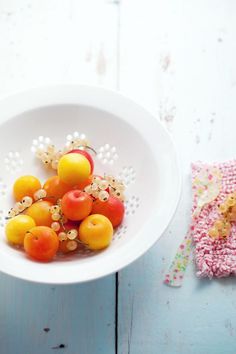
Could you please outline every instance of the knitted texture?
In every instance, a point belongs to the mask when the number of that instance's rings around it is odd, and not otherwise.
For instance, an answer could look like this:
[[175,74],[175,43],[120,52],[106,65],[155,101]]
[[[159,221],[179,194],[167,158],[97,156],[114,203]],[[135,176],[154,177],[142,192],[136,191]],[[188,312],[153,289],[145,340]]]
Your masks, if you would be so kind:
[[[225,238],[213,238],[209,236],[209,230],[217,219],[220,219],[221,215],[218,209],[219,204],[224,202],[229,194],[236,191],[236,161],[229,161],[229,162],[211,165],[202,163],[200,162],[192,164],[192,178],[193,198],[192,219],[190,227],[190,230],[194,246],[194,253],[197,270],[197,275],[201,277],[225,277],[231,274],[236,274],[236,227],[235,223],[231,223],[231,231],[229,236]],[[199,196],[196,192],[196,181],[200,175],[206,171],[210,171],[214,169],[219,172],[220,177],[217,182],[211,183],[211,188],[216,187],[216,183],[218,183],[219,189],[215,188],[216,194],[211,202],[200,203],[201,207],[199,209]],[[205,184],[203,189],[206,189]]]

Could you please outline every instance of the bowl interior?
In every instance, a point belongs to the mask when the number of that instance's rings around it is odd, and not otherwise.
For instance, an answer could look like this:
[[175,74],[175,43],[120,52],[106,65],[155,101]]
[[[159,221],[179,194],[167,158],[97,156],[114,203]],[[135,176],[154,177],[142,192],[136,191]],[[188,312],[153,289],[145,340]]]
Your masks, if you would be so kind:
[[[3,121],[0,127],[0,139],[1,143],[0,158],[1,163],[0,180],[0,225],[1,229],[0,246],[0,269],[10,274],[33,281],[63,283],[88,280],[107,274],[124,266],[142,253],[158,239],[170,220],[175,205],[178,198],[179,180],[175,152],[171,141],[161,125],[154,119],[148,120],[148,114],[144,115],[145,110],[140,113],[143,117],[135,126],[131,119],[114,111],[82,103],[66,103],[42,105],[25,110]],[[42,182],[56,173],[46,169],[34,156],[31,150],[33,143],[47,137],[59,148],[63,147],[68,139],[72,137],[74,132],[84,133],[98,153],[95,159],[95,174],[110,174],[118,176],[124,180],[127,186],[126,193],[126,214],[123,224],[115,232],[112,245],[104,251],[94,253],[90,252],[59,257],[53,262],[46,264],[37,263],[27,258],[24,252],[11,247],[6,243],[4,233],[4,218],[7,214],[7,210],[13,205],[12,188],[15,179],[19,176],[27,174],[38,176]]]

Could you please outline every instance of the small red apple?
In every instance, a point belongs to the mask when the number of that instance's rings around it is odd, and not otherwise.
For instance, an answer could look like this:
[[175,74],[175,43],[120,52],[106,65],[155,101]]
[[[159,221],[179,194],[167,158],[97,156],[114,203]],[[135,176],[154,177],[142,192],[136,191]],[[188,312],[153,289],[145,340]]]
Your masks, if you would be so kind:
[[91,170],[91,174],[93,173],[94,167],[94,162],[91,156],[87,151],[80,149],[74,149],[70,151],[66,154],[75,153],[77,153],[82,155],[87,158],[90,164]]
[[81,220],[88,216],[91,213],[92,209],[93,200],[92,199],[88,193],[78,190],[71,190],[64,195],[61,202],[61,206],[63,214],[70,220],[77,221]]
[[101,214],[107,217],[111,222],[114,228],[115,227],[116,227],[121,224],[121,223],[123,219],[125,210],[124,205],[118,198],[111,196],[110,195],[108,200],[104,202],[98,199],[93,202],[92,214]]

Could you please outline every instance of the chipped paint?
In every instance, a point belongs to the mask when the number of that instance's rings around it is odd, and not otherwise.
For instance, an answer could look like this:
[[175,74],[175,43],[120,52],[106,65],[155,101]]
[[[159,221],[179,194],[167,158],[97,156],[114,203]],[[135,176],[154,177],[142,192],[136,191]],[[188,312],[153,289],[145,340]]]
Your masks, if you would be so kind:
[[87,62],[91,62],[93,57],[92,48],[91,44],[86,51],[85,56],[85,61]]
[[97,59],[96,70],[96,71],[99,76],[104,76],[106,72],[106,69],[107,65],[105,56],[104,51],[103,45],[101,44],[98,55]]
[[195,137],[195,143],[198,144],[200,143],[200,136],[197,134]]
[[50,330],[50,328],[46,327],[42,330],[44,330],[44,332],[48,333]]
[[68,346],[64,344],[60,344],[51,348],[54,349],[63,349],[67,347]]
[[159,112],[160,120],[164,122],[166,124],[167,128],[171,128],[172,125],[174,121],[176,113],[176,106],[172,105],[173,106],[168,106],[168,105],[167,101],[166,103],[161,103],[160,105]]
[[234,336],[235,334],[235,330],[230,319],[226,319],[225,322],[224,327],[225,325],[225,327],[228,331],[230,335],[230,336]]
[[210,121],[211,124],[214,124],[215,120],[214,118],[211,118]]
[[165,55],[161,55],[160,60],[160,64],[163,72],[166,72],[170,66],[171,62],[171,58],[169,54]]

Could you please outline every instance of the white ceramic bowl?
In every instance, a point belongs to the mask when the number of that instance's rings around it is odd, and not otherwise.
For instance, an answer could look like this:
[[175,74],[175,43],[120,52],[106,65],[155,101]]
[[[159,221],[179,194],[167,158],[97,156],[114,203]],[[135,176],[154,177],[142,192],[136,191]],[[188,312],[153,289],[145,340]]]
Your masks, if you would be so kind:
[[[0,102],[0,159],[1,163],[0,178],[0,270],[13,276],[35,282],[62,284],[82,282],[98,278],[115,272],[129,264],[146,252],[160,237],[168,225],[175,211],[180,196],[181,180],[174,146],[170,136],[158,120],[137,104],[120,94],[105,89],[82,86],[64,86],[35,89],[6,98]],[[111,246],[104,251],[94,254],[83,254],[71,257],[60,258],[50,263],[38,263],[27,258],[24,252],[10,247],[5,240],[4,229],[4,217],[13,203],[11,192],[12,184],[17,177],[24,174],[32,174],[40,177],[43,182],[48,177],[48,173],[36,159],[31,151],[32,141],[40,136],[51,138],[56,145],[61,146],[65,144],[67,135],[76,131],[85,133],[96,149],[101,152],[95,162],[97,173],[109,173],[122,176],[127,184],[127,193],[126,215],[123,225],[116,232]]]

